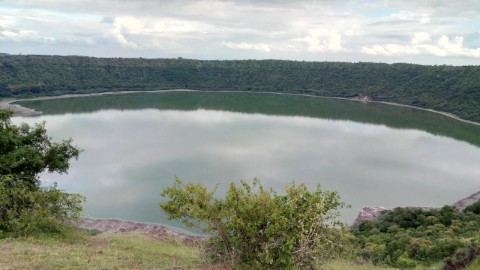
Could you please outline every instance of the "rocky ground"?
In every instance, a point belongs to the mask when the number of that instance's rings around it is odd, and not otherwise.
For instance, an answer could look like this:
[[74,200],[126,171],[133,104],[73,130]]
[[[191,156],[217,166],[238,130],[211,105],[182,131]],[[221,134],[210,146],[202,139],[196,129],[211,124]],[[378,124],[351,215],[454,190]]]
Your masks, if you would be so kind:
[[201,240],[205,238],[204,236],[199,236],[182,233],[172,230],[160,225],[156,224],[136,222],[130,221],[126,221],[114,219],[89,219],[85,218],[73,222],[74,226],[84,229],[93,230],[97,230],[103,232],[117,233],[128,232],[137,232],[146,234],[154,236],[169,236],[173,237],[187,241],[194,241]]
[[[360,211],[352,226],[354,226],[364,221],[372,221],[377,220],[382,212],[392,210],[387,208],[381,207],[363,207]],[[457,210],[462,211],[467,207],[472,204],[480,200],[480,191],[473,194],[466,198],[460,200],[454,203],[453,205]],[[425,210],[433,209],[429,207],[414,207],[417,208],[421,208]]]
[[40,114],[40,112],[27,108],[21,106],[16,104],[11,104],[11,102],[9,101],[1,101],[0,104],[0,109],[8,109],[12,111],[13,111],[14,116],[30,116]]

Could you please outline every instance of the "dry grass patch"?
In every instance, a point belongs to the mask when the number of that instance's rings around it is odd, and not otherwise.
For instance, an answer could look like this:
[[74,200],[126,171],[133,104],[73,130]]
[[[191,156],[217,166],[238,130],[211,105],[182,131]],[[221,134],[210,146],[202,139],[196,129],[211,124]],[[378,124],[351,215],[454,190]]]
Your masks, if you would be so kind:
[[[364,262],[355,262],[344,260],[335,260],[326,264],[322,269],[329,270],[394,270],[398,268],[394,268],[385,266],[376,266],[370,263]],[[411,270],[436,270],[443,269],[443,263],[438,263],[431,266],[418,266]]]
[[205,267],[205,262],[200,255],[201,249],[199,243],[186,243],[180,240],[171,238],[167,239],[157,240],[142,234],[125,233],[115,234],[104,233],[92,236],[84,232],[75,232],[73,236],[63,237],[47,235],[16,239],[9,238],[0,240],[0,269],[192,269]]

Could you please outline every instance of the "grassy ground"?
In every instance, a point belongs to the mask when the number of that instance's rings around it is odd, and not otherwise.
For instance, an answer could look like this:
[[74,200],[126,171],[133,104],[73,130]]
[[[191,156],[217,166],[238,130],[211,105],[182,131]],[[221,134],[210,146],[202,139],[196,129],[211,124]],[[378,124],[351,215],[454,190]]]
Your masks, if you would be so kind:
[[[7,269],[23,269],[27,270],[40,269],[142,269],[173,269],[177,270],[184,269],[211,270],[229,269],[221,265],[209,265],[202,256],[200,243],[188,243],[177,239],[134,233],[93,233],[75,229],[62,235],[38,235],[34,237],[0,239],[0,270]],[[386,270],[391,268],[374,266],[370,264],[355,263],[348,261],[337,260],[327,264],[322,268],[329,270]],[[442,269],[442,263],[428,267],[418,267],[414,270],[425,270]],[[480,259],[479,259],[466,270],[480,269]]]
[[465,269],[466,270],[476,270],[480,269],[480,258],[477,257],[477,258],[470,266]]
[[33,238],[7,239],[0,239],[0,269],[123,269],[207,269],[201,257],[198,244],[192,243],[188,244],[176,239],[166,238],[161,239],[141,234],[110,234],[104,233],[96,235],[89,235],[85,232],[79,231],[74,231],[65,236],[40,235]]
[[[324,268],[327,270],[348,270],[352,269],[353,270],[392,270],[396,268],[393,268],[377,266],[375,266],[367,263],[363,264],[355,263],[347,261],[346,261],[339,260],[328,263]],[[419,266],[413,269],[414,270],[438,270],[443,269],[443,265],[442,263],[438,263],[438,264],[427,267],[423,266]]]

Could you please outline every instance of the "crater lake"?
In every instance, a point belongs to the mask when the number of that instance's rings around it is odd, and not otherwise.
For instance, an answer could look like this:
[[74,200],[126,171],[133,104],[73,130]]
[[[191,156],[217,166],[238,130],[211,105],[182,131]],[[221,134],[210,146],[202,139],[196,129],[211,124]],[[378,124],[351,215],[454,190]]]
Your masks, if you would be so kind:
[[181,92],[119,94],[23,101],[18,104],[43,112],[40,116],[12,118],[15,123],[25,122],[31,124],[45,121],[48,134],[55,140],[72,138],[83,151],[77,161],[73,161],[67,175],[43,174],[41,178],[45,186],[57,182],[61,190],[86,196],[84,216],[94,218],[112,218],[165,224],[181,228],[177,222],[167,220],[158,206],[161,191],[174,183],[175,176],[186,182],[201,183],[211,188],[218,186],[219,197],[227,189],[230,182],[251,181],[256,177],[265,185],[282,193],[285,185],[292,182],[303,183],[312,188],[320,184],[323,190],[337,190],[343,201],[352,206],[342,212],[342,220],[351,224],[361,208],[367,206],[416,206],[439,207],[454,202],[480,190],[480,126],[466,123],[435,113],[411,108],[374,103],[290,95],[185,91]]

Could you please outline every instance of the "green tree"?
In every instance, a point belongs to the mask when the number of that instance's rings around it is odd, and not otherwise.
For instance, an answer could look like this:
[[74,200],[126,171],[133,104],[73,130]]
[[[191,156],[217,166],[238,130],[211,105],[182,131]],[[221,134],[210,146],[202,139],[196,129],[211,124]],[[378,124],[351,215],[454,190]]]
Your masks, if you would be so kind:
[[336,192],[322,191],[319,186],[314,192],[308,191],[305,185],[288,185],[285,189],[285,195],[280,195],[271,190],[265,190],[256,178],[251,186],[242,181],[240,185],[231,184],[224,199],[214,198],[214,191],[210,191],[202,185],[184,184],[178,178],[172,187],[166,188],[161,195],[168,198],[167,202],[159,204],[161,208],[168,214],[171,219],[181,219],[185,224],[201,228],[213,236],[209,238],[207,252],[214,257],[238,267],[257,269],[290,269],[299,268],[304,269],[313,268],[328,259],[338,256],[346,248],[345,225],[337,220],[340,208],[347,207],[340,199]]
[[466,212],[470,212],[476,214],[480,214],[480,201],[478,201],[466,207],[463,211]]
[[359,255],[375,264],[384,265],[400,268],[413,268],[417,265],[431,265],[454,255],[456,251],[460,251],[478,243],[480,226],[480,215],[467,211],[461,212],[450,206],[445,206],[439,209],[399,208],[383,212],[376,221],[364,222],[353,228],[352,232],[356,237],[356,242],[359,248]]
[[77,158],[79,154],[79,149],[72,145],[72,140],[65,140],[59,143],[55,143],[47,136],[44,124],[38,124],[32,127],[26,124],[14,125],[10,122],[11,112],[0,110],[0,235],[22,235],[36,232],[55,231],[60,230],[65,222],[78,216],[82,208],[81,204],[83,197],[77,194],[64,193],[56,188],[56,184],[51,187],[42,187],[38,175],[45,171],[49,172],[66,173],[69,167],[69,161],[73,158]]

